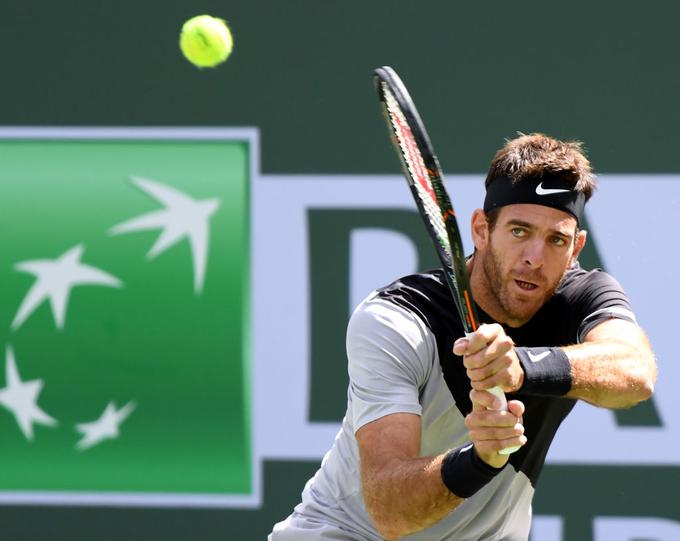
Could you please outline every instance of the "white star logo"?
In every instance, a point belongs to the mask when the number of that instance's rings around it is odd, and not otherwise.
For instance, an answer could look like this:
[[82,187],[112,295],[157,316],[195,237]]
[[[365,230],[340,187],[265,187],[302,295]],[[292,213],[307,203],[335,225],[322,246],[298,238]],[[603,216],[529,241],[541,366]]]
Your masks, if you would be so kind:
[[113,402],[109,402],[106,408],[100,417],[95,421],[77,424],[75,429],[85,436],[76,445],[77,449],[83,451],[98,444],[107,439],[114,439],[120,436],[119,425],[130,415],[135,408],[134,402],[130,402],[118,410]]
[[162,232],[148,253],[147,258],[152,259],[177,243],[185,237],[189,240],[193,258],[194,282],[194,290],[198,295],[203,288],[207,260],[209,237],[209,219],[221,205],[219,199],[215,198],[196,200],[178,190],[155,181],[138,177],[132,177],[133,183],[164,205],[164,209],[143,214],[111,228],[109,232],[113,235],[146,230],[162,229]]
[[80,263],[84,250],[84,245],[77,245],[54,260],[34,260],[21,262],[15,265],[15,269],[35,275],[37,279],[23,300],[13,321],[11,326],[14,331],[21,326],[24,322],[45,299],[49,299],[57,328],[63,329],[70,292],[73,287],[79,285],[100,285],[112,287],[122,287],[119,279],[95,267]]
[[0,390],[0,403],[13,413],[19,426],[25,437],[29,440],[33,440],[33,423],[49,426],[55,426],[58,422],[42,410],[37,404],[37,399],[43,387],[43,380],[21,381],[17,368],[12,348],[8,346],[6,350],[6,387]]

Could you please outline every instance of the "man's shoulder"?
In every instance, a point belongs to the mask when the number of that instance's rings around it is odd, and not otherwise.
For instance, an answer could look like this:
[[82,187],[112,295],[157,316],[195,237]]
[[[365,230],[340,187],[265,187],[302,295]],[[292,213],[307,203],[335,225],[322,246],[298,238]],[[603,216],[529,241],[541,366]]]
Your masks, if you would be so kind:
[[607,272],[599,268],[587,270],[582,268],[577,261],[565,274],[561,282],[556,291],[556,295],[566,302],[574,302],[585,297],[589,297],[598,294],[604,290],[613,290],[623,292],[623,288],[615,278]]
[[402,304],[407,304],[408,306],[441,305],[447,308],[454,303],[445,280],[443,271],[437,269],[403,276],[376,291],[376,295],[380,298]]
[[446,290],[446,285],[443,270],[435,269],[407,275],[399,278],[377,290],[379,295],[385,297],[396,293],[400,291],[407,291],[420,292],[426,294],[440,290]]
[[376,297],[395,304],[415,314],[432,330],[437,333],[442,329],[457,325],[457,311],[442,270],[438,269],[404,276],[381,288],[376,291]]

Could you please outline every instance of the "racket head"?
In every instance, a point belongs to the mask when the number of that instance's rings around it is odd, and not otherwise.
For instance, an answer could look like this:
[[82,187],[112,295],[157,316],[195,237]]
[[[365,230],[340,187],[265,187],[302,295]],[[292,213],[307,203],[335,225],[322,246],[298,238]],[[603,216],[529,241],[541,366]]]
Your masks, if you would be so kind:
[[420,214],[433,241],[466,333],[473,331],[478,327],[478,317],[472,297],[460,232],[453,207],[443,182],[443,173],[424,124],[412,99],[401,79],[391,67],[384,66],[374,71],[374,81],[394,146],[401,160],[403,170]]

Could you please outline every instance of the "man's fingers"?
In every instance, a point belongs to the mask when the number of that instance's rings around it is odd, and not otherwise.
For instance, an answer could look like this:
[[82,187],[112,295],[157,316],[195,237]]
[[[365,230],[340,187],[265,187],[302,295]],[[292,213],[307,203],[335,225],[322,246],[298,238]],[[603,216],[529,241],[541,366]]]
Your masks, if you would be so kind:
[[508,355],[504,355],[504,356],[494,359],[484,366],[477,368],[470,368],[466,363],[466,371],[469,378],[473,381],[480,381],[488,378],[499,372],[508,370],[512,363],[512,358]]
[[471,439],[476,442],[487,441],[507,440],[520,437],[524,435],[524,426],[518,422],[510,427],[485,427],[473,428],[468,431]]
[[457,355],[470,355],[475,353],[486,347],[491,342],[503,331],[502,327],[498,324],[483,324],[474,332],[463,338],[460,338],[454,342],[453,352]]
[[466,426],[469,430],[493,428],[507,429],[512,427],[521,422],[521,418],[509,412],[494,410],[475,410],[466,417],[465,422]]
[[479,410],[479,411],[491,409],[492,410],[498,410],[501,406],[500,400],[493,394],[485,390],[478,390],[473,388],[470,393],[470,399],[473,404],[473,410]]
[[471,381],[471,388],[478,390],[487,390],[497,386],[503,389],[509,388],[511,381],[510,377],[506,371],[501,371],[481,380],[475,381]]
[[459,356],[462,356],[466,354],[469,344],[469,339],[466,337],[457,339],[454,343],[453,348],[453,353]]
[[468,336],[470,343],[470,349],[477,351],[493,341],[499,334],[504,333],[502,326],[496,323],[492,324],[481,324],[476,331]]
[[467,353],[463,361],[465,366],[468,370],[486,367],[491,362],[500,358],[506,358],[508,352],[513,348],[514,343],[510,337],[505,335],[498,337],[474,353]]
[[522,401],[516,400],[509,400],[508,403],[508,411],[520,419],[522,417],[525,411],[525,407]]
[[[465,424],[476,451],[481,458],[496,467],[500,467],[507,462],[507,454],[500,454],[503,450],[521,447],[527,443],[522,417],[525,410],[524,404],[518,400],[509,400],[508,405],[508,411],[498,411],[497,397],[487,391],[474,389],[469,393],[473,406],[473,411],[465,417]],[[505,462],[501,458],[505,456]]]
[[516,447],[520,447],[526,444],[528,440],[525,435],[499,440],[484,440],[474,443],[476,449],[479,455],[484,456],[494,456],[500,452],[501,450]]

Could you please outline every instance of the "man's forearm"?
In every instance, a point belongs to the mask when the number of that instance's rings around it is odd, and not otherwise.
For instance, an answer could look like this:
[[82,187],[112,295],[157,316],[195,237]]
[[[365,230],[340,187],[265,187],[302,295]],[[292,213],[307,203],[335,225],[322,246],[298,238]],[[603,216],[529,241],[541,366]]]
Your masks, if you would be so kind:
[[567,397],[583,400],[598,406],[610,408],[627,408],[649,398],[653,392],[656,375],[655,359],[649,349],[611,340],[589,342],[564,348],[571,365],[572,385]]
[[447,515],[464,500],[456,496],[443,484],[441,477],[441,466],[444,455],[438,456],[404,460],[394,459],[389,466],[371,474],[364,473],[363,480],[364,497],[369,514],[380,533],[389,541],[395,540],[435,524]]

